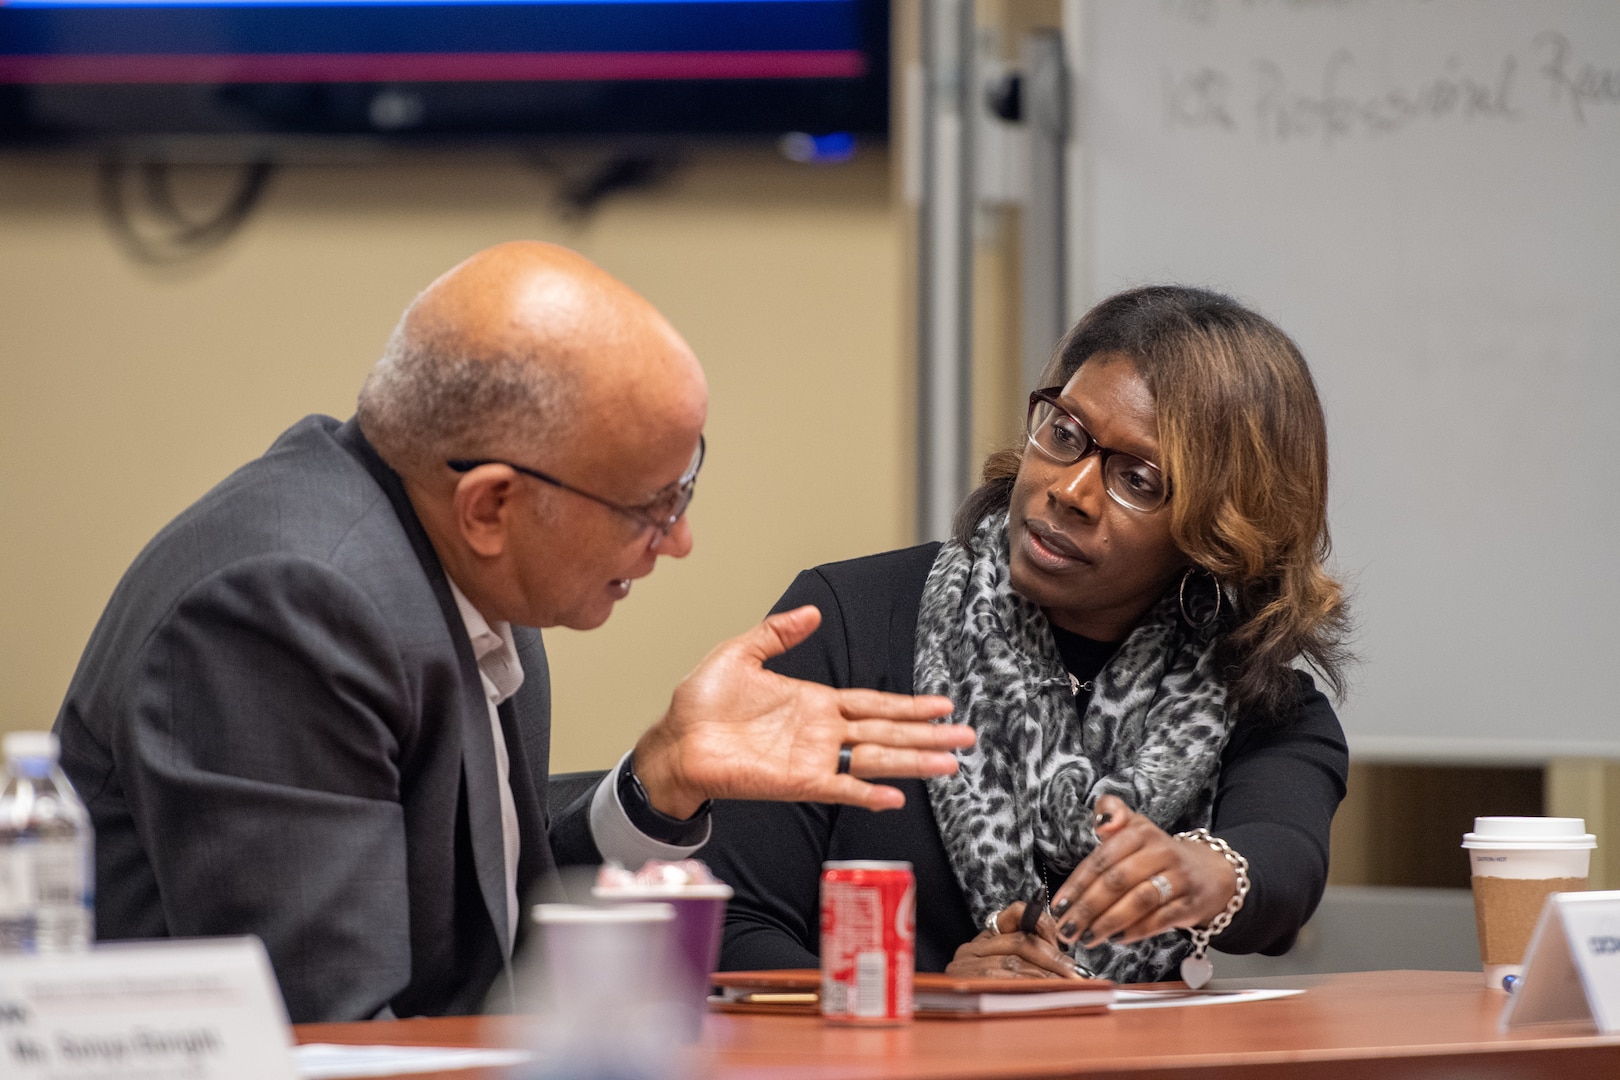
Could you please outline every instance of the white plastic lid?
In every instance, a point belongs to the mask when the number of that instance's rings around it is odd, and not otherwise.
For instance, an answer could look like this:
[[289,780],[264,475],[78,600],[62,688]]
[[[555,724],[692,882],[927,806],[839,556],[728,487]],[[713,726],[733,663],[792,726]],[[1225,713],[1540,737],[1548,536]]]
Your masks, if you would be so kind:
[[1584,818],[1498,816],[1500,817],[1476,817],[1474,831],[1464,835],[1462,848],[1485,848],[1575,850],[1596,848],[1596,836],[1585,831]]
[[722,883],[691,883],[669,885],[616,887],[592,886],[592,896],[598,899],[618,901],[627,900],[710,899],[731,899],[734,895],[731,887]]
[[673,907],[666,903],[632,903],[597,907],[571,904],[538,904],[531,909],[531,918],[536,923],[546,925],[566,924],[651,923],[671,921],[675,915]]
[[59,741],[54,733],[47,731],[15,731],[6,733],[0,743],[7,760],[40,759],[59,760]]

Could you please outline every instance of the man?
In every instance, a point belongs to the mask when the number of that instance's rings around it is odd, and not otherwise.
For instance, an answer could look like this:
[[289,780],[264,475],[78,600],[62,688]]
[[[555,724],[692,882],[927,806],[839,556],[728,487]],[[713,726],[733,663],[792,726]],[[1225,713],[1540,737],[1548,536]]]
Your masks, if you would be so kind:
[[676,689],[669,709],[601,785],[557,821],[546,821],[549,682],[538,626],[597,627],[661,555],[684,557],[693,542],[684,514],[703,455],[705,379],[689,348],[647,302],[579,256],[548,244],[512,243],[478,254],[436,281],[410,307],[362,391],[355,420],[309,417],[166,527],[128,570],[91,638],[57,720],[65,769],[90,807],[97,833],[97,930],[102,939],[254,933],[265,940],[294,1021],[475,1011],[508,963],[522,924],[520,900],[564,863],[685,855],[705,841],[710,797],[812,799],[892,808],[901,794],[855,776],[924,777],[951,771],[968,729],[927,723],[950,711],[946,700],[839,691],[766,673],[760,662],[807,637],[820,619],[813,607],[777,616],[716,650]]

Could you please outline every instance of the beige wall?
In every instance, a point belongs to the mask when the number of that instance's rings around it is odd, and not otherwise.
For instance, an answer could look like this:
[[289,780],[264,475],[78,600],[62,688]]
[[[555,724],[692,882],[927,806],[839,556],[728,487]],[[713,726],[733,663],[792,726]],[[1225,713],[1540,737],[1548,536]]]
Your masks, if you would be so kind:
[[404,304],[435,275],[478,248],[512,237],[546,238],[576,247],[647,295],[686,335],[704,362],[711,383],[710,456],[692,513],[699,544],[690,559],[661,566],[598,632],[548,634],[556,698],[555,769],[605,767],[662,708],[671,687],[711,644],[755,621],[801,568],[910,541],[910,364],[904,359],[903,229],[882,153],[836,169],[793,167],[769,153],[735,150],[699,155],[663,189],[609,201],[589,223],[571,227],[549,211],[551,190],[539,174],[514,162],[423,160],[368,167],[300,167],[278,173],[261,208],[224,250],[185,267],[161,272],[135,265],[117,250],[95,211],[92,167],[79,161],[0,158],[0,556],[0,730],[49,725],[92,625],[126,564],[161,524],[307,412],[349,415],[355,391]]

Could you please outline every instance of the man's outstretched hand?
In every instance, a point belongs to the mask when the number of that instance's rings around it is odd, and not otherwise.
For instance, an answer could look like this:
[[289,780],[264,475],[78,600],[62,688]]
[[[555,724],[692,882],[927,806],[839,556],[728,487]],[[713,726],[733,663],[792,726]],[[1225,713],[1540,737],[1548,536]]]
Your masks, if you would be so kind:
[[[929,723],[952,712],[950,700],[937,696],[905,696],[864,689],[840,690],[766,671],[763,662],[805,640],[821,622],[819,610],[806,606],[769,617],[747,633],[718,645],[676,689],[666,715],[643,735],[635,749],[635,770],[655,808],[678,819],[691,816],[706,798],[765,799],[853,804],[877,811],[904,806],[904,795],[896,788],[868,783],[858,777],[924,778],[956,772],[954,750],[971,746],[975,737],[970,727]],[[852,747],[849,775],[837,773],[840,749]]]

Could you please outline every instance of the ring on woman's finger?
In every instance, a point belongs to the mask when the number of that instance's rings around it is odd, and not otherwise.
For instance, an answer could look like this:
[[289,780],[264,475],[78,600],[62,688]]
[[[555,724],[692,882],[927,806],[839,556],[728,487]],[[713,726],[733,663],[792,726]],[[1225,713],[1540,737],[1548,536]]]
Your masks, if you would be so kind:
[[840,746],[837,762],[837,773],[841,775],[850,773],[852,761],[853,748],[848,745]]
[[986,932],[993,936],[999,936],[1002,932],[999,925],[999,918],[1003,909],[999,909],[990,913],[987,917],[984,924],[984,928]]
[[1173,897],[1174,889],[1169,879],[1162,874],[1155,874],[1149,879],[1149,883],[1157,890],[1160,906],[1166,903]]

